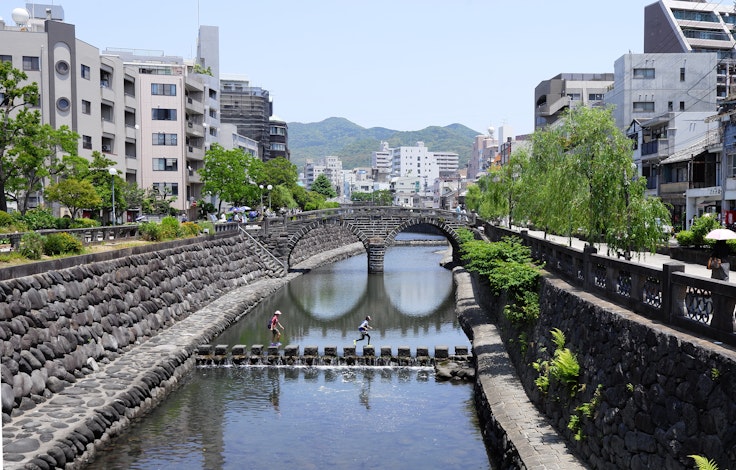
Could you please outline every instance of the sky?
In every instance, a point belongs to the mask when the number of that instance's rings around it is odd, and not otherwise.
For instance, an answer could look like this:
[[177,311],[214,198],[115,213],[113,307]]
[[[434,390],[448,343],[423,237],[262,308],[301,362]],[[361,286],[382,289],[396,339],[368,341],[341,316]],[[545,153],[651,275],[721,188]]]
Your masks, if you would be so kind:
[[[245,75],[253,85],[270,91],[276,117],[287,122],[313,123],[332,117],[343,117],[365,128],[378,127],[407,131],[458,123],[484,134],[489,127],[507,126],[507,135],[533,132],[534,90],[539,83],[562,73],[612,73],[615,60],[628,52],[643,53],[643,8],[656,0],[618,0],[614,2],[583,0],[279,0],[117,0],[49,0],[43,3],[63,6],[65,22],[75,24],[77,38],[99,48],[147,49],[187,59],[195,57],[198,25],[219,26],[221,73]],[[11,11],[26,2],[0,0],[0,16],[12,26]]]

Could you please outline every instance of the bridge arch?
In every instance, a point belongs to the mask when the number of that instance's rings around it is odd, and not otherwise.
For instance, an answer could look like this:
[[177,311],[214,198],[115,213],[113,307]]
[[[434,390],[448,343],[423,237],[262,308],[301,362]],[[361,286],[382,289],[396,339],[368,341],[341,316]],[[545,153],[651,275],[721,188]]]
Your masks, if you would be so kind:
[[454,227],[470,225],[469,221],[462,222],[456,219],[456,215],[447,211],[427,210],[417,210],[402,208],[373,208],[369,210],[359,208],[316,214],[312,214],[310,218],[300,219],[297,227],[291,230],[284,258],[288,267],[293,264],[292,256],[298,243],[311,232],[322,229],[337,229],[351,234],[362,243],[368,256],[368,272],[373,273],[382,273],[386,248],[392,246],[397,234],[416,225],[429,225],[437,228],[447,239],[452,249],[454,263],[459,263],[459,255],[460,239]]

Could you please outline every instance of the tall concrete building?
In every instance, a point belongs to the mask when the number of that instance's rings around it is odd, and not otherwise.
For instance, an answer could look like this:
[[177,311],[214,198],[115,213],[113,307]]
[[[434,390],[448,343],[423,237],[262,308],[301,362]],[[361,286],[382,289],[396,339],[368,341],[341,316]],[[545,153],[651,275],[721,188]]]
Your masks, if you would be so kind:
[[171,206],[192,218],[196,218],[196,201],[203,197],[203,184],[197,171],[203,168],[205,151],[214,143],[219,141],[219,79],[215,74],[219,69],[219,57],[217,53],[218,27],[200,26],[198,52],[208,56],[200,56],[187,64],[181,57],[165,56],[162,51],[151,51],[112,49],[104,50],[104,57],[114,57],[123,62],[126,68],[138,74],[137,93],[140,110],[140,123],[142,154],[140,158],[138,183],[141,188],[157,190],[161,196],[175,199]]
[[554,125],[563,115],[566,110],[579,106],[595,107],[603,105],[604,95],[613,83],[615,77],[610,73],[561,73],[550,79],[540,82],[535,89],[535,130]]
[[489,126],[487,135],[479,135],[474,138],[471,157],[468,163],[467,175],[467,179],[471,181],[475,180],[489,169],[497,155],[498,151],[498,141],[495,135],[495,128]]
[[674,112],[715,112],[717,108],[717,93],[719,78],[717,71],[717,53],[653,53],[633,54],[629,53],[622,56],[614,62],[614,79],[612,88],[605,96],[606,105],[613,105],[613,114],[617,127],[624,129],[628,127],[634,119],[648,119],[662,114]]
[[[40,98],[38,106],[42,122],[56,128],[66,126],[80,135],[79,155],[90,160],[94,151],[100,152],[113,161],[115,168],[127,182],[138,182],[141,150],[140,116],[137,95],[139,77],[137,71],[127,69],[121,61],[113,57],[101,57],[97,48],[77,38],[74,24],[64,23],[63,7],[57,5],[27,4],[26,9],[18,8],[13,12],[13,25],[0,20],[0,61],[12,63],[13,67],[26,72],[29,82],[38,83]],[[42,202],[33,197],[32,206]]]
[[239,134],[259,142],[259,155],[262,161],[267,161],[273,158],[271,150],[271,118],[273,111],[269,91],[258,87],[252,87],[246,77],[237,75],[223,74],[221,78],[221,101],[220,116],[221,122],[236,125]]
[[644,53],[671,53],[708,52],[716,54],[715,72],[718,78],[716,92],[718,99],[725,99],[736,91],[733,86],[736,82],[736,39],[733,32],[736,27],[736,13],[733,2],[682,1],[670,0],[661,0],[646,7],[644,11]]

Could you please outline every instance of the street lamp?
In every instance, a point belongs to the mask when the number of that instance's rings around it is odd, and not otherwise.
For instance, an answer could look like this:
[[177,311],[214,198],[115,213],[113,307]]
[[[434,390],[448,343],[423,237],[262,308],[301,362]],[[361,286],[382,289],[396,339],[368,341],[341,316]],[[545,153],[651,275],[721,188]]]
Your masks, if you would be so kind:
[[269,212],[271,209],[271,194],[270,194],[273,187],[270,183],[269,185],[267,185],[268,194]]
[[115,186],[114,184],[115,180],[115,176],[118,174],[117,169],[113,168],[109,168],[108,170],[110,175],[111,175],[112,185],[112,224],[114,227],[116,223],[115,206]]
[[263,193],[264,185],[262,184],[259,185],[260,191],[260,206],[259,208],[261,212],[262,215],[263,211]]

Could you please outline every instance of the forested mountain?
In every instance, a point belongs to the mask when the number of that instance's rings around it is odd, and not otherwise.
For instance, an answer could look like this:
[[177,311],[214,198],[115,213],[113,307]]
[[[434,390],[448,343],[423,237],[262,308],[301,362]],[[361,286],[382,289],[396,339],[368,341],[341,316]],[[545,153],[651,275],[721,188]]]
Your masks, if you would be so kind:
[[317,123],[302,123],[294,122],[288,123],[288,143],[291,154],[291,160],[301,172],[307,159],[316,160],[325,156],[337,156],[341,158],[344,169],[370,166],[372,152],[380,150],[380,141],[387,141],[390,147],[409,146],[416,146],[417,141],[423,141],[428,150],[435,152],[443,151],[457,153],[459,157],[459,167],[464,168],[469,160],[472,150],[473,138],[480,133],[460,124],[453,124],[443,127],[431,126],[419,131],[399,131],[378,127],[366,129],[343,118],[332,117]]

